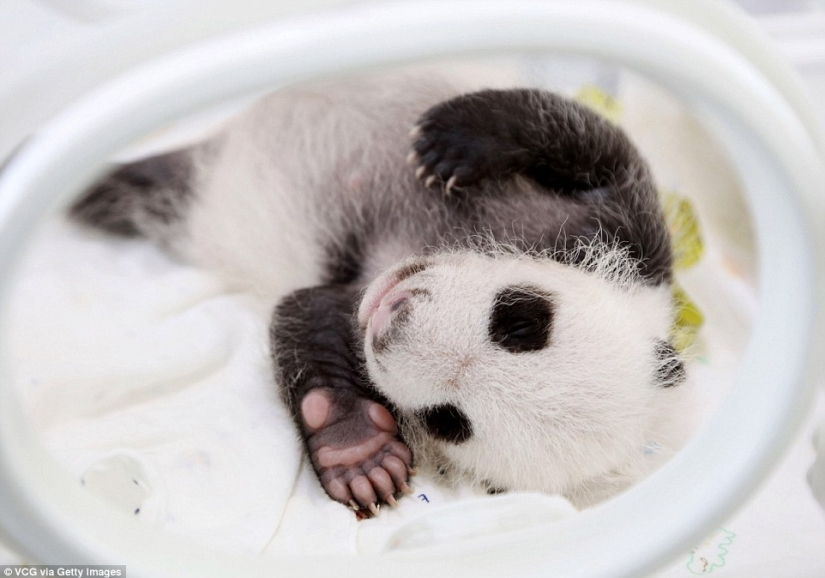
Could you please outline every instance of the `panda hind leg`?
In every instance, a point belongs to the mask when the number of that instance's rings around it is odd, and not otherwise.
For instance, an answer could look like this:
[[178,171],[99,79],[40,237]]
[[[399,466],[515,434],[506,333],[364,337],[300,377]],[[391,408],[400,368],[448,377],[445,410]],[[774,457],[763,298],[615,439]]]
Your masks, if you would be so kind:
[[151,157],[117,167],[83,194],[70,206],[69,215],[73,220],[102,231],[121,236],[143,236],[163,242],[178,229],[185,217],[186,210],[194,193],[195,168],[190,151],[182,150]]

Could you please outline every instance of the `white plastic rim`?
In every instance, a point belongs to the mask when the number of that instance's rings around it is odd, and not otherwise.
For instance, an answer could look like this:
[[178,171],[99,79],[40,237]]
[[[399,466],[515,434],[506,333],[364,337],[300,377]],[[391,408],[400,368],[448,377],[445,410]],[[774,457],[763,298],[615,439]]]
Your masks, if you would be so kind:
[[6,293],[15,263],[41,217],[92,180],[105,158],[148,130],[201,107],[270,86],[441,56],[541,50],[584,54],[619,63],[653,78],[714,119],[714,128],[728,145],[745,181],[759,241],[761,309],[739,383],[701,435],[654,476],[609,503],[561,523],[462,545],[446,545],[386,558],[288,557],[269,562],[223,554],[148,530],[100,506],[61,470],[31,433],[10,382],[0,373],[0,514],[5,538],[36,560],[56,564],[126,564],[130,576],[332,575],[385,576],[389,564],[395,576],[479,575],[638,577],[652,572],[699,541],[741,503],[775,463],[799,425],[810,400],[817,371],[812,354],[821,343],[822,309],[817,300],[823,277],[821,238],[825,173],[812,140],[787,100],[743,55],[697,26],[649,6],[602,0],[560,0],[552,2],[427,2],[369,5],[276,23],[182,50],[133,71],[93,93],[55,119],[13,161],[0,180],[0,298]]

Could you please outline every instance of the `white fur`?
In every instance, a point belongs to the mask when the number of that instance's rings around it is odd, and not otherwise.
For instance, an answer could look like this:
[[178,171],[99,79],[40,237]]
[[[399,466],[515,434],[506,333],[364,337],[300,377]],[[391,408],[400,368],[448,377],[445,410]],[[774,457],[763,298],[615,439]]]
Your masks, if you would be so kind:
[[[377,387],[409,417],[419,409],[446,403],[456,404],[468,415],[473,427],[473,436],[461,445],[435,441],[408,431],[419,454],[428,455],[435,445],[447,462],[472,479],[503,488],[561,493],[583,506],[616,492],[649,471],[655,460],[646,459],[644,449],[653,441],[661,453],[675,450],[658,430],[662,418],[682,409],[680,388],[663,388],[654,381],[658,361],[652,354],[655,341],[667,339],[671,315],[670,295],[666,287],[651,288],[636,284],[622,285],[608,278],[566,266],[547,258],[538,259],[508,255],[488,256],[470,253],[456,253],[435,257],[435,265],[401,282],[393,291],[425,289],[411,304],[411,320],[405,327],[404,338],[379,354],[372,351],[369,326],[365,345],[368,367]],[[555,311],[549,347],[535,352],[512,353],[491,343],[487,329],[496,292],[511,285],[529,285],[553,296]],[[616,254],[602,252],[602,270],[613,273]]]
[[[397,178],[397,166],[402,166],[410,145],[407,133],[423,110],[455,92],[451,87],[398,81],[409,86],[404,90],[381,81],[365,81],[349,85],[317,86],[270,94],[230,124],[218,141],[219,152],[200,164],[196,201],[186,220],[186,234],[180,238],[175,248],[190,261],[221,272],[229,281],[270,298],[278,298],[298,288],[317,284],[323,267],[322,242],[341,242],[352,219],[358,220],[361,205],[377,203]],[[386,245],[378,249],[365,267],[373,276],[419,246],[417,231],[395,230]],[[416,203],[417,199],[397,196],[398,212],[404,211],[403,202]]]

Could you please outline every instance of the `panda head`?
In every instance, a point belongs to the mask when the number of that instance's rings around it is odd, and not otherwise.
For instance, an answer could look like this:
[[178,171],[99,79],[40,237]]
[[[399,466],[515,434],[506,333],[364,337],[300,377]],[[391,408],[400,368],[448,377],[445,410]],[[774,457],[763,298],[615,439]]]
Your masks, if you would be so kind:
[[591,260],[590,266],[574,267],[546,258],[464,252],[410,259],[384,273],[368,287],[357,313],[368,372],[374,384],[395,406],[403,422],[409,423],[457,469],[477,481],[499,489],[543,491],[571,496],[602,480],[632,477],[669,391],[684,378],[684,367],[667,340],[672,318],[672,304],[667,286],[651,287],[634,281],[629,267],[613,254]]

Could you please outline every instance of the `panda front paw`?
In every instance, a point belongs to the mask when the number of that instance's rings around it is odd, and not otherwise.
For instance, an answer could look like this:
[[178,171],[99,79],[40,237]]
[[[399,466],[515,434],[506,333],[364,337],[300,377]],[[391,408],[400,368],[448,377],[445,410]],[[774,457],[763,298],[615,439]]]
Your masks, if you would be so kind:
[[397,426],[395,420],[386,408],[373,401],[359,398],[351,404],[333,403],[335,391],[313,390],[307,394],[302,402],[301,411],[310,459],[324,489],[331,498],[351,507],[360,519],[372,517],[378,514],[382,503],[395,506],[401,494],[412,492],[407,482],[413,472],[411,466],[412,456],[410,450],[397,436]]
[[488,175],[482,161],[484,154],[480,147],[472,145],[472,137],[457,134],[449,129],[432,122],[421,122],[411,132],[413,150],[407,157],[408,163],[414,167],[416,177],[428,188],[442,186],[448,195],[455,189],[459,189],[477,184]]
[[412,150],[406,161],[416,168],[416,176],[426,187],[443,186],[445,192],[475,186],[485,179],[506,177],[522,169],[530,152],[518,143],[520,116],[514,112],[499,106],[500,92],[489,91],[457,97],[434,106],[423,115],[410,133],[412,140]]

